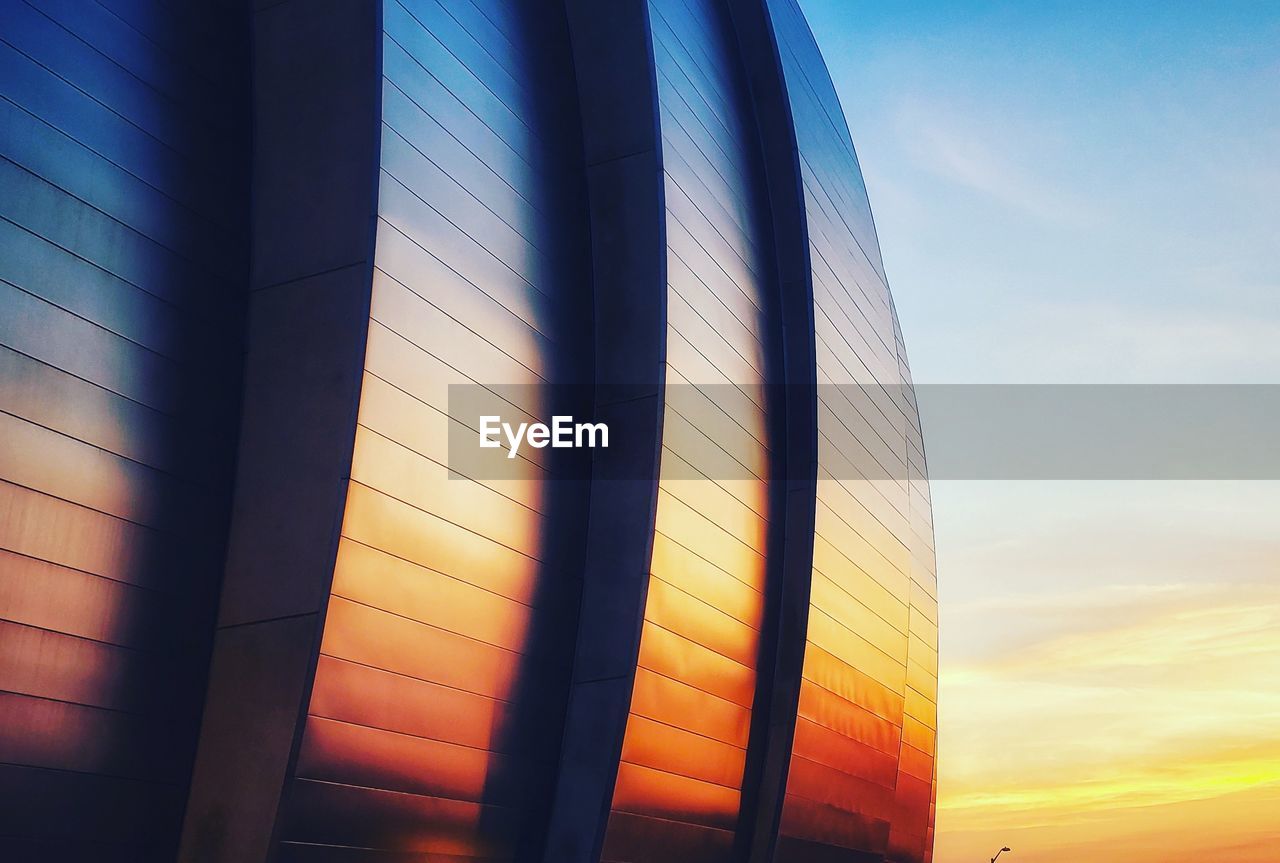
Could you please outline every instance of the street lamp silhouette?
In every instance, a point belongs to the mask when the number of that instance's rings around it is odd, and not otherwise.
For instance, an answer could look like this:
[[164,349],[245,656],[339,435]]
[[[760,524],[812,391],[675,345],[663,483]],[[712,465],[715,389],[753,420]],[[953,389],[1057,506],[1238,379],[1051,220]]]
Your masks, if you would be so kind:
[[1009,852],[1012,850],[1007,846],[1001,848],[991,859],[990,863],[995,863],[1001,853],[1005,852]]

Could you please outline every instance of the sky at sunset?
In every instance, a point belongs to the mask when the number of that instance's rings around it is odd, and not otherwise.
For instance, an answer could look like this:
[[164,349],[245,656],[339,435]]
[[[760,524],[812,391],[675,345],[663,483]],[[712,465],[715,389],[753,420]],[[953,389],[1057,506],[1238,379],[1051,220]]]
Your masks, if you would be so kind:
[[[1280,377],[1280,6],[1274,3],[944,3],[801,0],[831,68],[855,137],[917,383],[1278,383]],[[1275,863],[1280,831],[1280,482],[941,482],[933,484],[941,601],[940,764],[937,863],[981,862],[1007,843],[1014,863],[1120,860],[1130,863]]]

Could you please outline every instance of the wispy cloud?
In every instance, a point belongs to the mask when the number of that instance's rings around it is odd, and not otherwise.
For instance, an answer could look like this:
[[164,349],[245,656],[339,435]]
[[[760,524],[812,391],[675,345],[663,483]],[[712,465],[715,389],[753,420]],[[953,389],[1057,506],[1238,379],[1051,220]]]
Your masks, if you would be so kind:
[[1007,843],[1017,852],[1010,858],[1029,863],[1074,863],[1097,860],[1120,860],[1129,863],[1202,863],[1207,860],[1223,863],[1275,863],[1275,848],[1280,846],[1280,827],[1274,813],[1280,810],[1280,783],[1264,783],[1239,791],[1208,798],[1157,806],[1090,811],[1066,823],[1019,826],[991,821],[989,826],[950,830],[939,845],[937,863],[960,863],[987,858],[993,849]]
[[[1024,841],[1047,842],[1036,830],[1054,833],[1053,848],[1071,841],[1062,828],[1126,810],[1171,808],[1192,801],[1211,800],[1280,783],[1280,585],[1239,584],[1214,586],[1144,585],[1099,588],[1066,595],[1010,599],[998,611],[1033,623],[999,652],[942,667],[939,726],[945,731],[939,790],[940,830],[953,833],[1030,830]],[[1037,635],[1035,621],[1049,624]]]
[[921,168],[948,182],[978,193],[1018,213],[1055,223],[1084,224],[1098,215],[1078,196],[1038,174],[1025,159],[1017,157],[1018,150],[1002,144],[1002,135],[1008,134],[997,121],[976,122],[974,111],[961,112],[946,105],[918,97],[909,97],[901,103],[894,116],[894,128],[909,157]]

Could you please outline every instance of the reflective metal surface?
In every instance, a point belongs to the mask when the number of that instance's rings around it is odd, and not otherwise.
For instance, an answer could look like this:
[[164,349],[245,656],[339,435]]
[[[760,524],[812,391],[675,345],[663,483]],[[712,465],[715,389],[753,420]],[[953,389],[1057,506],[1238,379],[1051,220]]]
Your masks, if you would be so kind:
[[[923,861],[931,855],[933,763],[936,730],[937,614],[931,518],[918,414],[910,393],[910,371],[884,274],[866,192],[841,109],[807,24],[794,0],[769,0],[795,122],[811,244],[819,384],[858,384],[862,387],[819,387],[819,472],[810,614],[800,702],[777,856],[782,863],[834,860]],[[863,475],[910,478],[906,480],[848,480],[868,458],[880,467]]]
[[7,1],[0,5],[0,354],[0,858],[7,861],[170,860],[174,851],[198,727],[226,522],[239,382],[238,362],[247,258],[243,212],[247,202],[247,60],[244,22],[203,2],[167,7],[110,0],[101,4]]
[[[855,153],[830,80],[795,0],[616,0],[606,13],[589,0],[382,0],[377,4],[177,4],[0,0],[0,726],[0,859],[203,863],[477,861],[728,863],[930,860],[935,777],[937,609],[928,485],[910,374]],[[456,383],[520,393],[517,412],[591,414],[641,429],[615,452],[531,452],[515,480],[449,476],[449,386]]]
[[[767,225],[749,96],[726,6],[720,1],[659,0],[650,4],[665,169],[668,282],[667,384],[687,397],[666,404],[657,518],[649,587],[634,690],[602,859],[624,861],[728,861],[738,818],[763,615],[769,511],[768,488],[770,439],[765,394],[775,303]],[[745,467],[750,479],[727,479],[720,466],[727,458]],[[707,479],[672,479],[669,475],[688,465]]]
[[526,480],[488,483],[449,477],[445,450],[448,384],[510,385],[590,379],[588,263],[585,253],[585,195],[563,12],[551,3],[438,3],[433,0],[387,0],[383,8],[382,120],[378,215],[368,337],[349,488],[314,684],[279,836],[288,860],[333,859],[386,859],[393,851],[451,860],[510,860],[538,845],[554,773],[573,624],[583,499],[571,484],[546,484],[557,463],[552,457],[529,462]]

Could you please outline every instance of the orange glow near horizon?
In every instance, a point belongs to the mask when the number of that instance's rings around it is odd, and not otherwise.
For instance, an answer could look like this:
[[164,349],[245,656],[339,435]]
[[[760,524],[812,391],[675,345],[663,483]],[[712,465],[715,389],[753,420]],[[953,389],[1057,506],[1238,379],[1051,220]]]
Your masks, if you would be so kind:
[[983,604],[982,615],[1031,617],[1026,634],[989,655],[942,663],[940,711],[943,738],[940,765],[937,862],[948,863],[987,859],[1001,845],[1012,846],[1014,863],[1049,863],[1101,859],[1143,863],[1261,863],[1275,861],[1280,843],[1280,590],[1270,584],[1102,588],[1077,596]]

